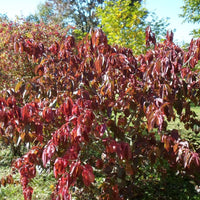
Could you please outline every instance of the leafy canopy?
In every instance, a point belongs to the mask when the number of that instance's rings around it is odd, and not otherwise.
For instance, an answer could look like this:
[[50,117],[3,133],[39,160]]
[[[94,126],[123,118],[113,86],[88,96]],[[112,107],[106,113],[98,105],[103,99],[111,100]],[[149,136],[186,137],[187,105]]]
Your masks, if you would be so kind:
[[200,21],[200,0],[184,0],[184,6],[181,7],[183,12],[180,16],[184,18],[185,20],[186,21],[194,23],[199,23]]
[[142,8],[140,3],[136,2],[135,1],[134,6],[130,6],[131,1],[130,0],[126,1],[120,0],[115,2],[111,1],[105,1],[105,5],[103,8],[99,8],[98,11],[98,15],[101,20],[101,22],[102,28],[107,35],[108,39],[111,44],[119,44],[119,45],[128,47],[132,48],[134,52],[136,51],[138,47],[140,47],[144,45],[144,39],[145,37],[143,33],[143,29],[142,25],[144,22],[144,18],[146,18],[146,9]]
[[157,35],[161,33],[161,29],[165,31],[167,24],[160,20],[156,20],[151,14],[151,24],[146,20],[150,13],[148,13],[147,9],[142,6],[141,2],[128,0],[127,1],[121,0],[116,0],[114,1],[105,1],[104,6],[97,9],[97,14],[101,21],[101,25],[103,30],[106,34],[108,38],[109,44],[116,44],[130,48],[137,54],[143,52],[145,48],[145,28],[150,24],[152,28],[156,33]]
[[45,6],[53,12],[53,18],[60,22],[60,24],[66,25],[67,24],[75,25],[79,29],[84,33],[85,32],[89,32],[91,27],[96,28],[99,23],[99,21],[96,15],[96,7],[103,4],[103,0],[86,0],[82,1],[76,0],[67,0],[69,1],[61,0],[47,0]]
[[52,8],[47,6],[44,4],[40,3],[37,7],[37,10],[35,14],[30,14],[30,15],[26,17],[26,21],[28,22],[37,23],[42,22],[46,24],[51,23],[60,23],[60,21],[56,18],[54,16],[53,10]]
[[[184,6],[180,7],[182,8],[182,14],[179,15],[184,18],[184,22],[188,22],[195,23],[199,24],[200,22],[200,0],[184,0]],[[197,38],[198,37],[200,36],[200,29],[195,30],[195,28],[192,32],[192,35]]]

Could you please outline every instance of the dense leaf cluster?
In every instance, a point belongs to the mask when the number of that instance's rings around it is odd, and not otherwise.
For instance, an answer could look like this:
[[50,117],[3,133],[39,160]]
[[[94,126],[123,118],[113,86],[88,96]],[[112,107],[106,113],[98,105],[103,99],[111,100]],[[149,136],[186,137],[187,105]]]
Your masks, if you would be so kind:
[[[132,199],[141,197],[142,191],[135,183],[144,173],[145,166],[153,166],[158,162],[167,161],[175,172],[194,175],[199,174],[199,148],[191,148],[188,142],[182,140],[178,130],[168,128],[168,123],[177,118],[184,123],[186,128],[191,129],[195,126],[200,126],[200,122],[191,108],[191,103],[199,106],[200,90],[200,73],[195,67],[200,57],[200,40],[192,41],[188,52],[184,51],[173,43],[173,33],[167,33],[166,40],[162,43],[156,43],[155,36],[148,27],[146,31],[146,41],[149,48],[147,53],[135,57],[130,49],[108,45],[106,35],[99,29],[93,31],[77,44],[72,36],[67,36],[57,41],[53,38],[25,38],[20,33],[12,40],[8,40],[7,47],[13,54],[28,60],[35,67],[32,76],[24,82],[20,80],[14,88],[4,92],[0,100],[0,138],[9,144],[19,145],[28,144],[30,148],[28,152],[14,161],[12,167],[20,173],[20,181],[23,188],[24,199],[31,199],[33,188],[29,186],[29,182],[36,176],[38,167],[53,170],[57,183],[52,194],[52,199],[71,199],[73,195],[78,198],[95,199]],[[161,165],[158,171],[164,175],[166,171],[165,165]],[[5,25],[6,29],[10,27],[9,23]],[[44,25],[42,31],[46,32]],[[12,62],[10,67],[15,66]]]

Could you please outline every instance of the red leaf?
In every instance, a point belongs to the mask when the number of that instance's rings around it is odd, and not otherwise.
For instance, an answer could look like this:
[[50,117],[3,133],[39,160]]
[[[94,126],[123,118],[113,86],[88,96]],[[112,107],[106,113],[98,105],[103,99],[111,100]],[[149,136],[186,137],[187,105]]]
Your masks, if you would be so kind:
[[149,25],[146,29],[145,34],[146,32],[145,40],[146,38],[146,46],[149,47],[151,42],[152,43],[153,43],[155,46],[156,42],[155,34],[151,32],[151,29]]
[[170,34],[168,30],[167,33],[166,37],[167,41],[169,41],[171,44],[173,41],[173,37],[174,35],[172,31],[171,30]]
[[199,154],[195,152],[192,152],[191,155],[190,159],[188,163],[189,167],[191,164],[192,163],[198,167],[199,167],[200,163],[200,161]]
[[81,172],[82,166],[81,168],[80,161],[76,161],[78,162],[74,162],[71,164],[70,171],[70,175],[73,179],[77,179],[76,178]]
[[39,76],[42,76],[44,72],[44,66],[40,64],[39,66],[38,64],[35,68],[35,74],[39,74]]
[[27,200],[31,200],[32,198],[33,188],[29,186],[27,187],[24,189],[23,188],[24,199]]
[[54,114],[51,108],[44,108],[43,113],[43,117],[46,121],[47,122],[51,122],[53,120],[54,116]]
[[97,160],[95,165],[97,169],[102,169],[103,167],[103,160],[101,159],[99,159]]
[[55,152],[56,149],[55,148],[54,144],[51,143],[51,144],[46,147],[48,148],[45,148],[42,154],[42,159],[44,167],[46,167],[47,162],[50,161],[50,160]]
[[98,46],[102,43],[107,44],[107,38],[101,29],[98,29],[94,31],[92,35],[92,42],[93,48]]
[[82,175],[84,184],[86,185],[84,186],[89,186],[93,181],[94,183],[95,177],[96,176],[94,176],[92,167],[90,165],[86,164],[83,168]]
[[95,67],[98,75],[100,76],[102,71],[102,67],[104,63],[103,62],[103,56],[101,55],[99,55],[96,60],[95,63]]
[[187,150],[186,148],[183,160],[184,162],[184,168],[188,167],[190,158],[191,158],[191,153],[188,148]]
[[7,183],[5,178],[1,178],[0,185],[4,186],[5,187],[6,187],[6,183]]
[[175,153],[177,153],[178,148],[179,144],[177,142],[173,147],[174,154]]
[[56,179],[58,176],[59,175],[61,175],[65,173],[65,168],[66,168],[68,163],[65,159],[61,158],[57,158],[54,164],[54,175]]
[[132,155],[130,147],[128,143],[122,142],[121,143],[117,145],[117,153],[120,159],[122,160],[126,159],[124,160],[128,160],[131,159]]
[[12,175],[8,175],[7,178],[7,183],[9,184],[13,184],[14,183],[14,179],[13,179]]
[[72,115],[79,116],[80,115],[80,111],[78,106],[75,104],[74,103],[72,110]]
[[190,63],[191,68],[194,68],[195,66],[198,62],[198,60],[194,57],[190,60],[189,64]]
[[28,104],[27,104],[23,107],[21,111],[22,115],[22,120],[26,122],[28,121],[28,122],[32,121],[32,117],[34,114],[36,110],[36,105],[34,103],[30,103]]
[[72,112],[73,102],[71,98],[67,98],[66,102],[62,105],[63,114],[69,116],[73,113]]
[[[62,199],[65,200],[71,200],[72,198],[70,193],[69,195],[69,191],[67,186],[64,186],[62,192]],[[56,200],[57,200],[57,199],[56,198]]]
[[57,42],[53,42],[55,43],[49,47],[49,49],[53,54],[57,54],[60,48],[59,44]]
[[7,99],[7,104],[10,108],[11,107],[16,105],[16,101],[15,97],[11,96]]
[[126,168],[125,169],[127,174],[129,175],[133,175],[134,174],[133,167],[132,168],[131,164],[127,163],[126,166]]

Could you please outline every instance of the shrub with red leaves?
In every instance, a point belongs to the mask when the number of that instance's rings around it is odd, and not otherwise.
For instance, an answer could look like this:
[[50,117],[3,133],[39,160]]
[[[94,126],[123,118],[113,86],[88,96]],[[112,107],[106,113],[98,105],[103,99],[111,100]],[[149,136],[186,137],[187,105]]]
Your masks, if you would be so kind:
[[152,46],[147,49],[146,54],[135,57],[130,49],[109,46],[106,37],[102,30],[98,29],[89,34],[77,44],[73,37],[69,36],[56,41],[51,38],[46,42],[35,37],[28,39],[21,37],[20,32],[16,38],[8,41],[8,45],[14,45],[14,54],[27,58],[35,65],[34,73],[31,78],[16,85],[15,90],[11,89],[0,98],[0,137],[10,143],[17,145],[29,143],[31,148],[27,153],[13,162],[13,167],[19,171],[25,199],[31,199],[33,189],[29,185],[30,180],[36,176],[36,165],[53,171],[57,184],[52,194],[52,199],[70,199],[74,196],[103,199],[124,199],[137,198],[139,191],[134,184],[143,167],[155,164],[157,160],[163,159],[167,161],[174,170],[178,169],[180,173],[193,174],[198,173],[200,160],[198,149],[192,149],[188,142],[182,140],[178,130],[170,130],[168,126],[169,122],[178,118],[191,130],[195,125],[200,126],[200,122],[191,108],[191,103],[198,106],[200,101],[200,85],[199,72],[195,67],[200,57],[200,39],[191,42],[189,51],[185,51],[173,43],[173,33],[168,33],[165,41],[161,43],[156,43],[155,36],[148,27],[146,31],[147,46]]

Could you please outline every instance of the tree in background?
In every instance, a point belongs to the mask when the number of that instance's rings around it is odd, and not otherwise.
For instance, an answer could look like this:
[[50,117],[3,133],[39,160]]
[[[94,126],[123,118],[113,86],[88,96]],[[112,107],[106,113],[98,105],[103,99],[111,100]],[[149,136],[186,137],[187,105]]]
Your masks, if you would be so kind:
[[[190,22],[195,24],[196,23],[200,23],[200,0],[184,0],[184,6],[181,7],[183,12],[181,12],[183,13],[179,15],[184,18],[184,22]],[[197,38],[200,37],[200,29],[196,29],[198,30],[193,30],[192,33],[193,37]]]
[[[47,23],[51,21],[53,21],[60,24],[65,25],[69,23],[73,23],[73,25],[75,25],[84,32],[89,32],[91,27],[95,27],[99,24],[99,20],[97,16],[96,15],[96,9],[98,6],[102,6],[104,2],[104,0],[94,0],[96,1],[88,0],[56,0],[46,0],[46,1],[43,5],[42,3],[38,5],[38,11],[34,14],[29,15],[26,19],[28,21],[37,22],[41,21],[45,23]],[[143,0],[131,0],[129,6],[133,6],[134,2],[139,2],[140,4]],[[118,0],[110,0],[114,3]]]
[[96,8],[97,6],[101,6],[103,4],[103,0],[82,0],[84,1],[76,0],[47,0],[45,5],[50,9],[53,11],[54,17],[64,25],[67,24],[71,23],[72,25],[76,25],[78,29],[80,29],[83,33],[85,32],[89,32],[91,27],[95,27],[99,24],[99,20],[96,15]]
[[133,49],[134,53],[138,54],[144,51],[145,47],[145,29],[148,25],[152,26],[153,31],[158,35],[162,32],[162,33],[166,34],[166,30],[167,24],[162,20],[157,20],[153,14],[151,16],[151,22],[147,22],[147,18],[150,14],[147,9],[142,6],[141,1],[136,1],[126,0],[128,1],[120,0],[116,0],[114,1],[104,1],[105,5],[103,8],[99,7],[98,10],[98,16],[101,20],[102,29],[107,35],[110,43],[113,44],[113,43]]
[[81,0],[83,1],[75,0],[45,0],[47,1],[43,4],[39,4],[37,10],[38,11],[34,14],[29,15],[26,19],[26,21],[36,23],[43,22],[46,24],[51,23],[58,24],[64,27],[68,25],[69,24],[75,26],[76,26],[76,28],[73,32],[73,34],[77,40],[81,40],[90,30],[92,28],[93,28],[97,27],[99,23],[99,19],[96,15],[96,7],[100,6],[103,4],[104,0],[94,0],[96,1],[88,0]]
[[0,22],[6,22],[10,21],[7,15],[5,14],[1,14],[0,12]]
[[[107,34],[108,39],[111,44],[115,43],[121,45],[121,46],[132,47],[133,51],[136,51],[136,47],[140,46],[141,47],[144,43],[145,37],[143,33],[142,34],[145,19],[147,15],[147,13],[146,9],[142,8],[140,3],[135,1],[134,6],[131,5],[131,1],[129,0],[127,1],[119,0],[117,1],[105,1],[105,7],[103,8],[98,8],[98,15],[101,20],[101,23],[103,31]],[[138,39],[133,39],[136,38]]]
[[146,27],[150,25],[155,34],[159,37],[165,35],[166,33],[167,22],[163,19],[159,20],[155,15],[155,13],[151,13],[146,10],[142,5],[143,0],[110,0],[105,2],[104,0],[94,0],[96,1],[86,0],[82,1],[78,0],[73,1],[67,0],[47,0],[45,4],[40,4],[38,7],[38,11],[35,15],[31,15],[25,20],[35,22],[54,23],[59,24],[65,26],[69,24],[76,26],[76,28],[73,33],[76,39],[79,40],[89,32],[91,28],[95,28],[98,26],[102,26],[103,30],[108,35],[109,43],[113,44],[113,43],[128,47],[133,49],[137,53],[143,52],[145,48],[145,37],[144,33]]
[[27,17],[26,16],[26,21],[31,22],[39,23],[41,21],[46,24],[53,22],[57,23],[57,22],[59,23],[58,19],[53,16],[53,11],[51,7],[46,6],[46,4],[44,4],[40,3],[37,7],[37,12],[34,14],[32,14]]

